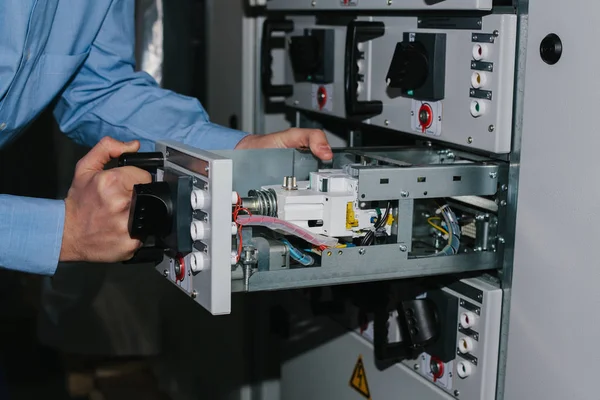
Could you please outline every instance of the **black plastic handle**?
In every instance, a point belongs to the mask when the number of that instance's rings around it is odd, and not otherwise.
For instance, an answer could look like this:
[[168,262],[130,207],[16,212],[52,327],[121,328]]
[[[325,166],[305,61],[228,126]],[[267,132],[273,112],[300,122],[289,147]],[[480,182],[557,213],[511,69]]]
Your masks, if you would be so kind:
[[358,44],[370,41],[376,38],[383,36],[385,32],[385,26],[383,22],[357,21],[351,21],[347,28],[345,55],[345,104],[347,117],[360,117],[364,119],[381,114],[383,109],[383,103],[380,101],[358,101],[358,87],[359,83],[364,77],[359,73],[358,66],[358,62],[365,54],[358,49]]
[[439,333],[439,325],[437,312],[435,304],[427,299],[418,299],[403,301],[398,308],[398,319],[400,338],[398,342],[389,343],[388,338],[388,323],[389,313],[386,308],[380,308],[375,312],[374,323],[374,353],[377,361],[388,362],[398,362],[407,359],[411,359],[417,356],[426,347],[430,345],[436,340]]
[[266,103],[265,108],[268,112],[281,112],[280,108],[284,106],[284,102],[275,102],[270,99],[273,97],[289,97],[293,95],[293,85],[276,85],[272,84],[273,73],[272,68],[273,57],[271,53],[273,49],[281,46],[275,46],[276,40],[271,36],[275,32],[281,32],[288,33],[294,30],[294,23],[289,20],[280,20],[266,19],[263,25],[261,44],[261,84]]
[[157,168],[162,168],[164,165],[164,155],[160,152],[147,152],[143,153],[125,153],[120,156],[118,160],[118,167],[128,166],[132,166],[140,168],[145,170],[151,173],[156,173]]

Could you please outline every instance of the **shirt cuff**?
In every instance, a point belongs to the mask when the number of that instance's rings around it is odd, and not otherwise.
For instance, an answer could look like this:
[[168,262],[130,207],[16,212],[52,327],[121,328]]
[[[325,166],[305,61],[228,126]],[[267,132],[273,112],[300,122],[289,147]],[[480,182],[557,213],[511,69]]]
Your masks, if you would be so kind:
[[0,195],[0,265],[8,269],[37,274],[50,276],[54,274],[58,264],[62,242],[64,226],[65,210],[64,201],[29,198],[4,195]]
[[234,149],[239,142],[245,137],[250,134],[222,126],[209,122],[202,125],[202,129],[201,134],[191,136],[190,142],[185,144],[204,150],[229,150]]

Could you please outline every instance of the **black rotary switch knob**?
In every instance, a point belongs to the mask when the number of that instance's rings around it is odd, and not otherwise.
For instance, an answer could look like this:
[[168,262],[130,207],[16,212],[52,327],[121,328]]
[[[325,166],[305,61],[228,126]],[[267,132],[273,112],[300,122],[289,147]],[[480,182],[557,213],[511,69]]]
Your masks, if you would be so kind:
[[409,91],[418,89],[424,85],[429,75],[429,56],[427,51],[421,42],[407,42],[405,41],[397,44],[386,78],[386,82],[389,87],[401,89],[404,91]]

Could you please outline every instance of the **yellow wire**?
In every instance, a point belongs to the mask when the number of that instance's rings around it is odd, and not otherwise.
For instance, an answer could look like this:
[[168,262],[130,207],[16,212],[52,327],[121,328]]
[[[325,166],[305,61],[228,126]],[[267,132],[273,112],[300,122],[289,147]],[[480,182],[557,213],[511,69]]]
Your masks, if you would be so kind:
[[441,218],[439,217],[431,217],[427,219],[428,224],[430,225],[437,230],[444,234],[449,236],[449,234],[445,229],[438,225],[433,222],[435,220],[441,220]]

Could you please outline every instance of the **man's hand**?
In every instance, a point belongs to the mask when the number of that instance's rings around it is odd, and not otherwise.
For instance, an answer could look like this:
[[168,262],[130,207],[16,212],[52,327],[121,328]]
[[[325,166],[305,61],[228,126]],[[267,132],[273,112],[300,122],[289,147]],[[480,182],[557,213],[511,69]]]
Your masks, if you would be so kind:
[[104,171],[104,167],[106,163],[126,152],[135,152],[139,150],[139,142],[123,143],[105,136],[85,157],[78,162],[72,184],[65,202],[65,219],[63,239],[59,261],[117,262],[131,259],[135,252],[142,244],[138,241],[130,238],[128,230],[129,209],[134,184],[151,183],[151,175],[146,171],[133,167],[123,167]]
[[330,146],[323,131],[314,129],[291,128],[285,131],[263,135],[250,135],[241,140],[236,147],[236,149],[267,148],[309,148],[315,156],[324,161],[329,161],[334,157]]

